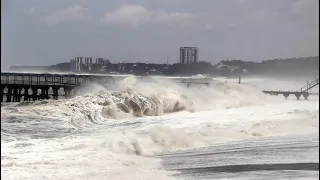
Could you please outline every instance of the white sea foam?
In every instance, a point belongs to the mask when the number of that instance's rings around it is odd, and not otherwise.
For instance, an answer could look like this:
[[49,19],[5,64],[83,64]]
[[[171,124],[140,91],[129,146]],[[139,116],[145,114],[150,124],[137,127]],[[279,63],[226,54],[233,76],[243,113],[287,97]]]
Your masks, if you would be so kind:
[[210,87],[194,86],[188,88],[183,84],[177,84],[170,81],[157,78],[150,79],[144,82],[132,76],[125,79],[113,87],[104,88],[99,86],[91,87],[90,93],[67,100],[17,103],[1,107],[1,164],[2,168],[1,172],[5,179],[148,179],[170,179],[172,172],[167,172],[161,169],[160,160],[149,156],[161,153],[175,152],[179,150],[209,146],[218,143],[261,137],[280,136],[315,133],[319,133],[319,107],[317,98],[312,98],[308,101],[297,101],[292,98],[286,101],[283,97],[270,97],[261,93],[261,85],[268,86],[268,84],[255,81],[239,85],[236,80],[221,81],[216,79]]

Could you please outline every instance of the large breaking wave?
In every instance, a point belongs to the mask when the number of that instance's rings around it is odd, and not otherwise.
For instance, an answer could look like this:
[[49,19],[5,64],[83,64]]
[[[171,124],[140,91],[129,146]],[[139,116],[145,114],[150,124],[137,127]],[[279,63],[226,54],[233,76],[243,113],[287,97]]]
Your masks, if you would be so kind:
[[[7,110],[11,110],[15,114],[36,116],[51,117],[61,119],[68,119],[71,124],[78,127],[89,122],[98,123],[110,119],[121,119],[146,116],[156,116],[181,111],[187,111],[191,112],[207,110],[218,108],[228,108],[260,104],[262,103],[265,96],[261,93],[259,89],[248,85],[241,85],[218,81],[213,83],[208,87],[203,85],[193,86],[188,89],[186,85],[164,80],[150,79],[147,83],[133,76],[125,79],[110,87],[95,86],[84,88],[84,95],[65,100],[48,100],[33,102],[22,102],[6,108]],[[7,115],[12,113],[6,113]]]

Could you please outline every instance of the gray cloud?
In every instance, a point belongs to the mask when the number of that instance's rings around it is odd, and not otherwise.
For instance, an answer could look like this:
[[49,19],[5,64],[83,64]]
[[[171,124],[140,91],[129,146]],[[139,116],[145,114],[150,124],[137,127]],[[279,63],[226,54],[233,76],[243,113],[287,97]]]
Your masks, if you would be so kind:
[[101,20],[101,22],[110,24],[114,24],[128,27],[135,28],[141,25],[144,25],[152,23],[156,23],[168,25],[185,26],[191,25],[195,17],[195,15],[191,13],[179,12],[168,12],[164,10],[159,10],[155,11],[149,10],[145,7],[141,5],[126,5],[122,6],[111,12],[106,12]]
[[31,7],[30,9],[29,7],[28,15],[34,14],[36,9],[36,7]]
[[76,5],[74,6],[54,11],[48,16],[42,19],[43,22],[48,25],[53,25],[61,23],[69,22],[80,21],[84,19],[85,18],[85,14],[86,8],[85,8],[80,5]]
[[227,0],[204,0],[200,1],[188,0],[167,0],[159,1],[139,0],[127,1],[129,0],[91,1],[84,0],[78,1],[49,1],[45,3],[39,0],[25,1],[8,1],[2,20],[2,47],[1,60],[4,69],[14,64],[33,64],[47,65],[65,61],[74,56],[91,56],[96,57],[100,56],[108,58],[115,62],[125,60],[129,61],[156,62],[162,63],[166,61],[166,56],[170,57],[171,62],[177,62],[179,46],[198,46],[200,50],[200,59],[212,62],[216,62],[225,59],[239,59],[257,61],[267,59],[318,55],[319,39],[319,0]]

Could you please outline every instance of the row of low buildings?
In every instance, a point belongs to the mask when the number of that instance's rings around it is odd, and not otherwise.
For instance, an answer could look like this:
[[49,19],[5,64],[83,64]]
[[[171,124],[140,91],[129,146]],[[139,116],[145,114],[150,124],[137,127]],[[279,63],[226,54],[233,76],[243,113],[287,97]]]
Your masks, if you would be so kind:
[[[106,68],[107,64],[110,62],[109,59],[97,58],[96,59],[95,63],[93,63],[93,58],[91,57],[84,57],[86,58],[80,57],[74,57],[76,58],[70,60],[70,67],[72,72],[91,72],[93,66],[96,66],[101,69]],[[199,62],[199,48],[195,47],[181,47],[180,50],[180,64],[186,64],[195,63]]]

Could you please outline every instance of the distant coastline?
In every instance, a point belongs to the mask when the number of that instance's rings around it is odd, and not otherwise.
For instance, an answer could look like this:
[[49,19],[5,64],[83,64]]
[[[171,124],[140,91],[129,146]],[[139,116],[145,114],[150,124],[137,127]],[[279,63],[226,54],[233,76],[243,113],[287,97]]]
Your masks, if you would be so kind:
[[269,77],[288,76],[319,76],[319,56],[314,57],[291,58],[285,59],[279,59],[267,60],[260,62],[255,62],[239,60],[223,60],[216,64],[212,64],[208,62],[202,61],[197,63],[187,64],[176,64],[168,65],[170,64],[138,63],[108,63],[103,68],[98,66],[93,68],[91,71],[71,72],[70,63],[61,63],[49,66],[10,66],[10,72],[51,73],[62,73],[91,74],[123,74],[146,75],[180,76],[188,76],[200,74],[205,74],[209,76],[223,76],[227,77],[242,76],[265,76]]

